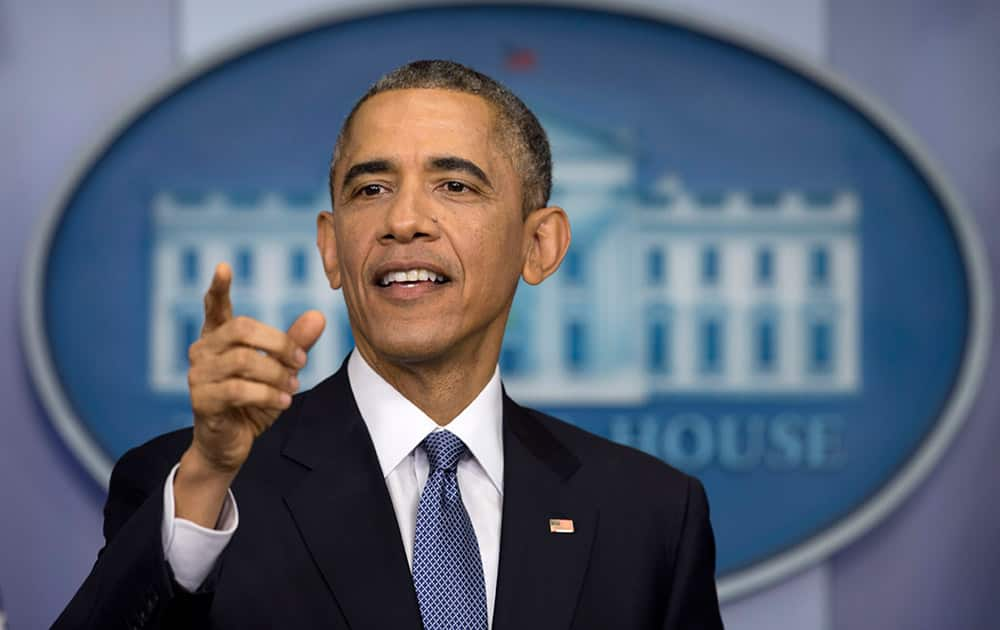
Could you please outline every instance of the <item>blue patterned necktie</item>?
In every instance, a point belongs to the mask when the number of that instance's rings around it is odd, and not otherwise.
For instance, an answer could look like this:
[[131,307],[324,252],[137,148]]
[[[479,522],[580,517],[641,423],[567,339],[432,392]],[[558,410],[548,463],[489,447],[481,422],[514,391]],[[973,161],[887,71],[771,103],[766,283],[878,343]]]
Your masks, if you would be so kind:
[[457,463],[467,448],[458,436],[443,430],[430,433],[421,444],[428,457],[430,469],[418,506],[413,553],[413,579],[425,630],[487,630],[488,622],[483,569],[477,540],[471,521],[462,501],[457,479]]

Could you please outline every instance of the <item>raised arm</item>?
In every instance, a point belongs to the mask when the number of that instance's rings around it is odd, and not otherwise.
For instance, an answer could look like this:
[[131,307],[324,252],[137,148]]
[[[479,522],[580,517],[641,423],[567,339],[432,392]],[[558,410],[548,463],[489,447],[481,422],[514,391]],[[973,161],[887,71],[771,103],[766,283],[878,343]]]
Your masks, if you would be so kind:
[[291,396],[299,386],[297,375],[306,362],[306,353],[318,339],[325,325],[324,317],[317,311],[306,311],[285,333],[247,317],[233,317],[229,293],[232,276],[230,267],[223,263],[217,267],[210,287],[205,296],[205,321],[201,337],[189,350],[190,365],[188,376],[194,419],[193,441],[182,457],[174,483],[176,515],[205,527],[214,527],[219,517],[229,486],[248,456],[254,440],[291,404]]
[[[168,434],[125,454],[114,467],[104,517],[105,544],[92,571],[53,627],[58,629],[130,627],[143,628],[197,628],[207,624],[211,593],[189,593],[178,585],[164,550],[163,527],[179,518],[209,529],[216,526],[232,481],[247,458],[253,443],[291,404],[291,396],[298,387],[297,373],[306,363],[306,353],[321,335],[326,321],[318,311],[306,311],[285,333],[248,318],[233,317],[229,291],[232,275],[229,265],[219,264],[205,297],[205,322],[200,339],[190,347],[189,385],[194,419],[193,430]],[[164,493],[173,490],[174,514],[164,514]],[[180,460],[172,488],[164,488],[168,474]]]

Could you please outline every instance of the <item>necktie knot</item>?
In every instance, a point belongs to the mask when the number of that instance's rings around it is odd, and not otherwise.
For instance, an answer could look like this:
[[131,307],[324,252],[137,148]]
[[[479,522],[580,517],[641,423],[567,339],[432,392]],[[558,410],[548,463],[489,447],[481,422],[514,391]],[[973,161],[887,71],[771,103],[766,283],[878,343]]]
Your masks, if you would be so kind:
[[440,470],[454,470],[461,456],[468,449],[463,441],[456,435],[446,430],[431,432],[421,444],[427,455],[431,471]]

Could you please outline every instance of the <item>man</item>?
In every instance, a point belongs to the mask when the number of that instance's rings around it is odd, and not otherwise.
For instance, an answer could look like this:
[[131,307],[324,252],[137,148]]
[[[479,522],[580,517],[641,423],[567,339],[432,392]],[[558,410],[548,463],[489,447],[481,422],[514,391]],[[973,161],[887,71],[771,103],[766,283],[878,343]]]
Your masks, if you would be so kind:
[[511,92],[488,77],[449,61],[411,63],[383,77],[354,107],[337,141],[329,178],[333,211],[319,214],[317,244],[331,288],[343,290],[357,347],[336,375],[296,397],[297,373],[325,324],[318,311],[305,312],[285,333],[246,318],[233,318],[228,293],[232,270],[220,264],[206,296],[204,334],[189,350],[194,429],[169,434],[125,454],[114,469],[105,516],[106,547],[56,627],[377,628],[721,628],[714,582],[714,544],[705,496],[699,482],[644,454],[619,446],[514,403],[503,393],[496,367],[506,321],[519,279],[535,285],[556,271],[570,243],[566,212],[548,205],[552,164],[547,139],[535,116]]

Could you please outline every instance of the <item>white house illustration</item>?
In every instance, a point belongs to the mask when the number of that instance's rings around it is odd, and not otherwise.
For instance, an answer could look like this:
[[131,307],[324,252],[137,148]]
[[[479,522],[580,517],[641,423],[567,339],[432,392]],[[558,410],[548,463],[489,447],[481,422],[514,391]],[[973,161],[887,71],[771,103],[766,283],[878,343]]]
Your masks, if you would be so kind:
[[[636,143],[628,138],[576,126],[561,119],[544,120],[552,144],[555,169],[553,202],[567,209],[573,226],[573,244],[558,273],[538,287],[520,286],[500,358],[506,388],[521,401],[533,404],[638,404],[659,394],[847,394],[860,388],[859,201],[850,190],[817,195],[791,189],[773,193],[736,188],[715,194],[689,191],[676,176],[665,176],[650,189],[639,186]],[[193,199],[163,191],[154,198],[152,211],[151,310],[149,369],[151,389],[165,393],[186,391],[187,347],[200,333],[203,294],[216,262],[226,260],[234,265],[234,310],[283,328],[308,307],[327,314],[328,324],[300,380],[308,387],[334,371],[353,344],[341,293],[330,291],[314,246],[315,214],[330,205],[325,191],[298,196],[270,192],[245,199],[215,191]]]

